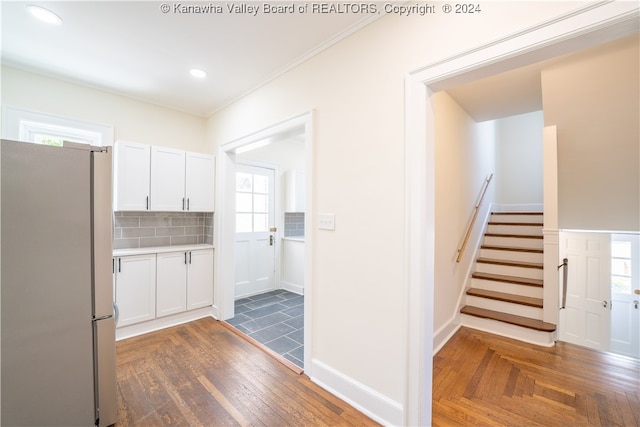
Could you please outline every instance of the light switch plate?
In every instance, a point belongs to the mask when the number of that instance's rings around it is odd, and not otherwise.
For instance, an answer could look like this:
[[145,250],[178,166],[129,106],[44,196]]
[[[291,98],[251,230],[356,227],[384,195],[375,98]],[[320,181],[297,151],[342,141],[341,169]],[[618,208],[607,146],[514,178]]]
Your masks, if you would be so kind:
[[331,230],[331,231],[335,230],[335,215],[333,214],[319,214],[319,224],[318,228],[321,230]]

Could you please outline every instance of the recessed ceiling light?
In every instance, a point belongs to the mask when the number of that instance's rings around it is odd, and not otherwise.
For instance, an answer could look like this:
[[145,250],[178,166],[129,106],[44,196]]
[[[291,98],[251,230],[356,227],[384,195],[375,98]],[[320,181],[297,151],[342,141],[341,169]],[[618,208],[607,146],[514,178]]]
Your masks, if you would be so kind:
[[62,24],[62,19],[58,15],[51,11],[42,7],[34,5],[28,5],[27,9],[33,16],[42,21],[46,23],[54,25],[58,25]]
[[194,68],[190,70],[190,74],[194,77],[199,78],[205,78],[207,75],[207,73],[203,70],[195,68]]

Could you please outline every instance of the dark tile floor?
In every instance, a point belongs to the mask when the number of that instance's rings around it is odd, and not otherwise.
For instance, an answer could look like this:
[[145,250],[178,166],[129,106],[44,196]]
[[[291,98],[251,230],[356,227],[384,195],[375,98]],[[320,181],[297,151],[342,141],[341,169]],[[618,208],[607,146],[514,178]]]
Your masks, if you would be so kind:
[[240,299],[235,302],[235,317],[227,321],[232,326],[273,350],[303,369],[304,341],[304,297],[300,295],[284,290],[275,290],[267,293]]

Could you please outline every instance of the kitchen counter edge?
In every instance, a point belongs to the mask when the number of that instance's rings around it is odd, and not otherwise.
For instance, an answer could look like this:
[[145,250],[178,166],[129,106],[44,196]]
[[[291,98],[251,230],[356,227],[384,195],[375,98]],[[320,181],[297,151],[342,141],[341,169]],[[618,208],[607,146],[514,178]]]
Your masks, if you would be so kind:
[[190,251],[211,249],[215,249],[213,245],[205,244],[195,244],[191,245],[162,246],[156,247],[133,248],[113,249],[113,256],[116,257],[136,255],[151,254],[175,252]]

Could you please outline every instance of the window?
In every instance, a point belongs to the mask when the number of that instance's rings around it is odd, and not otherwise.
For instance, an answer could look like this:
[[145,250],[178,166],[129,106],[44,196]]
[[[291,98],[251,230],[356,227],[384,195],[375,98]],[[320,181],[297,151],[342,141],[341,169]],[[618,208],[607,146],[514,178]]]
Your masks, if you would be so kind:
[[269,204],[269,176],[239,172],[236,175],[236,232],[264,232],[268,231]]
[[22,141],[57,146],[62,146],[64,141],[78,142],[98,146],[113,146],[113,127],[100,125],[28,110],[10,106],[3,106],[3,138]]
[[614,292],[625,293],[631,293],[631,242],[613,241],[611,249],[612,251],[612,264],[611,268],[612,274],[612,289]]
[[640,270],[638,264],[640,260],[639,246],[640,236],[630,235],[613,234],[611,244],[611,286],[612,292],[630,295],[637,286],[639,279],[638,275]]

